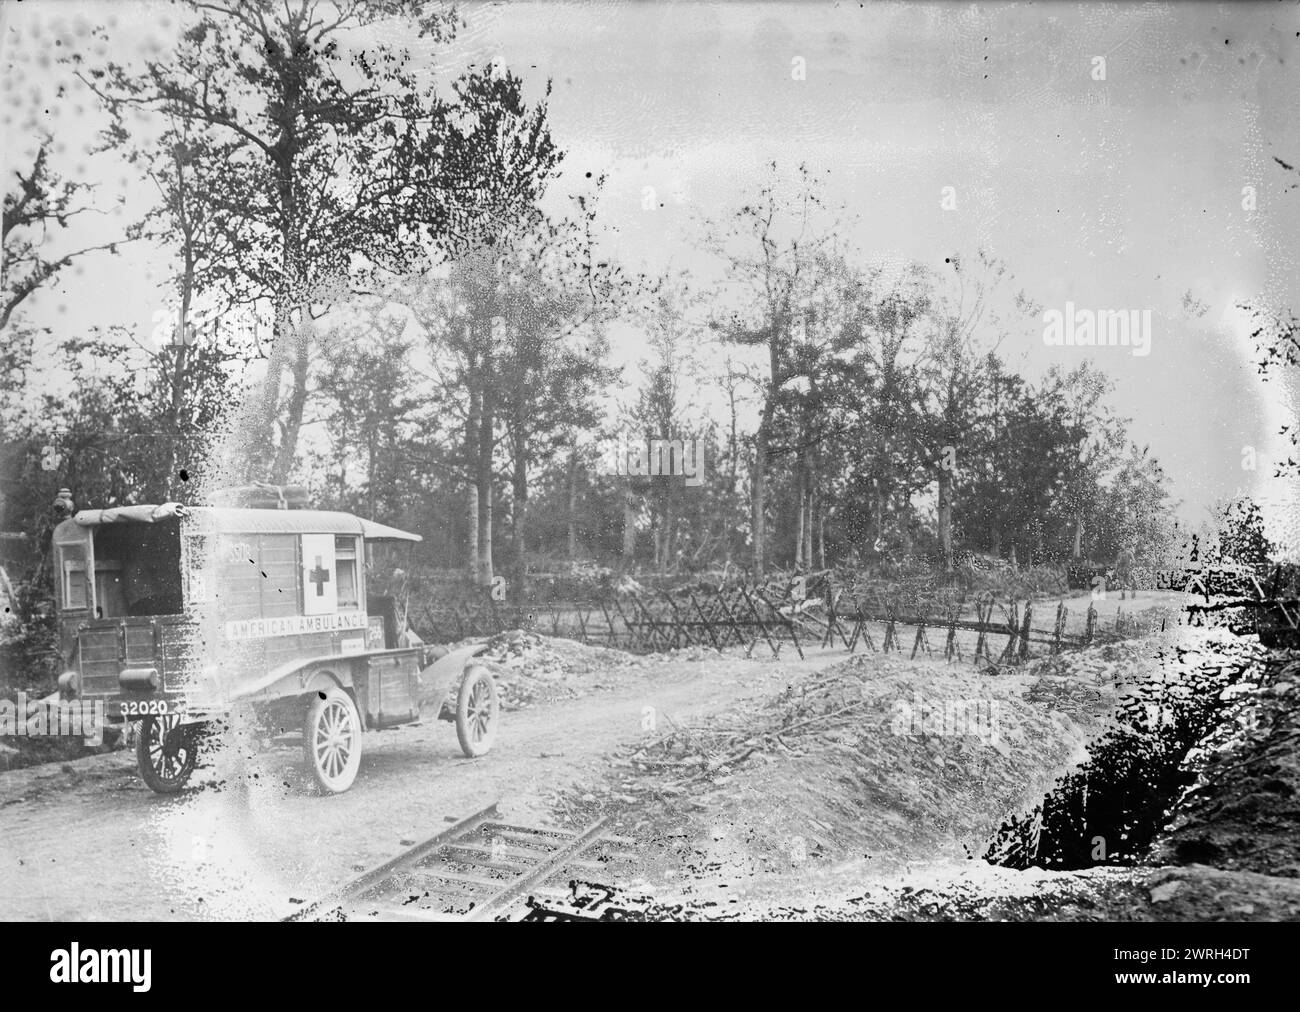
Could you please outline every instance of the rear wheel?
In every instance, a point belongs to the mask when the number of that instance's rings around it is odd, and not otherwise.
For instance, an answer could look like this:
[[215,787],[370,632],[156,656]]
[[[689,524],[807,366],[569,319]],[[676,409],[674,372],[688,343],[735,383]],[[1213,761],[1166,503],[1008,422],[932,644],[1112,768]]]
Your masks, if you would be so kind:
[[143,780],[157,794],[174,794],[183,789],[196,765],[199,737],[197,724],[181,724],[178,717],[150,717],[143,718],[136,735],[136,751],[138,767]]
[[341,793],[351,786],[359,769],[361,754],[361,724],[358,712],[350,696],[338,687],[315,694],[308,709],[304,731],[304,751],[307,762],[318,785],[327,793]]
[[467,669],[461,683],[457,701],[456,726],[458,740],[465,756],[476,757],[486,754],[494,744],[498,720],[498,703],[495,682],[492,676],[485,668],[475,665]]

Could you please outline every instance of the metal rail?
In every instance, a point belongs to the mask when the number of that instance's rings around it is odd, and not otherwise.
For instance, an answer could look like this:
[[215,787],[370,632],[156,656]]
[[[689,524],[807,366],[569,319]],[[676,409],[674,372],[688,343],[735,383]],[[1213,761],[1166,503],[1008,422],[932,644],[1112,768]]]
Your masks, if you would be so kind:
[[[612,870],[611,864],[634,856],[622,849],[633,842],[623,837],[601,835],[606,821],[599,819],[578,832],[549,828],[511,825],[500,821],[496,802],[361,875],[329,895],[290,916],[287,920],[388,920],[397,921],[460,920],[482,921],[508,916],[519,899],[566,871],[596,874]],[[585,860],[587,853],[604,848],[600,861]]]

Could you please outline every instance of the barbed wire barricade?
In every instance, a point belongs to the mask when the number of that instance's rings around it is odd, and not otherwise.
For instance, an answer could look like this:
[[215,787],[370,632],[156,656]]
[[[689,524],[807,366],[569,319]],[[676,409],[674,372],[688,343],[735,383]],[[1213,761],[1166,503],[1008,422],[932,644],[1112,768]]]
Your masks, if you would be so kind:
[[[907,584],[892,585],[841,583],[827,574],[711,585],[700,582],[674,588],[603,589],[584,600],[548,600],[519,605],[496,600],[487,588],[456,588],[453,599],[434,597],[410,608],[412,626],[428,642],[449,642],[494,635],[516,628],[640,654],[706,649],[721,653],[737,648],[750,657],[758,647],[776,659],[790,652],[804,659],[806,648],[860,650],[975,664],[984,669],[997,669],[1141,633],[1139,618],[1118,606],[1113,618],[1102,616],[1094,600],[1072,628],[1066,601],[1000,598],[992,592]],[[1048,624],[1038,626],[1039,616],[1049,616]]]

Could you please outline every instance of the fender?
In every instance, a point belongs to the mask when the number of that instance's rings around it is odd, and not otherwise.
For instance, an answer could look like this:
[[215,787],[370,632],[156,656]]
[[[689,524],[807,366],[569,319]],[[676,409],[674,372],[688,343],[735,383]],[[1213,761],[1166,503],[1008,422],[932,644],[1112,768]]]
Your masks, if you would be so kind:
[[357,655],[331,655],[287,662],[268,672],[264,676],[240,686],[229,693],[228,699],[231,703],[249,700],[268,700],[297,695],[310,690],[319,681],[347,689],[353,687],[352,662]]
[[484,653],[489,647],[486,639],[447,653],[419,672],[420,687],[418,691],[420,708],[432,707],[435,715],[449,695],[453,687],[457,686],[466,666],[471,659]]

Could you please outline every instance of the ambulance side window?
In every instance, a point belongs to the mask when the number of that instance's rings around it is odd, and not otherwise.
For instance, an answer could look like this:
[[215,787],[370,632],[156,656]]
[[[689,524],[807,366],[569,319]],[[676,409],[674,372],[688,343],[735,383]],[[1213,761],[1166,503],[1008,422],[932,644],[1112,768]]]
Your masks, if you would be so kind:
[[336,536],[335,544],[337,591],[337,600],[339,609],[354,609],[360,607],[359,592],[359,576],[357,538],[349,536]]
[[90,607],[91,598],[86,574],[86,551],[84,545],[66,544],[58,546],[61,562],[61,587],[62,607],[67,610],[84,610]]

